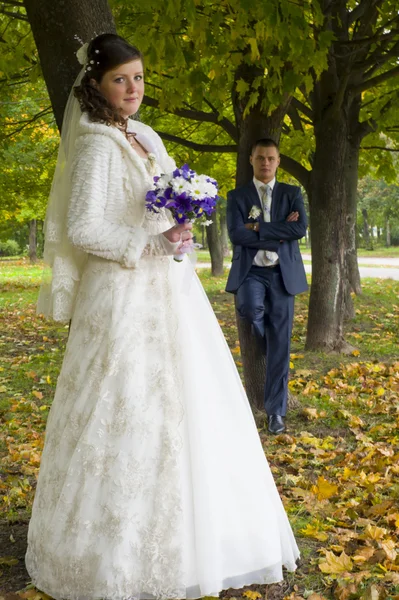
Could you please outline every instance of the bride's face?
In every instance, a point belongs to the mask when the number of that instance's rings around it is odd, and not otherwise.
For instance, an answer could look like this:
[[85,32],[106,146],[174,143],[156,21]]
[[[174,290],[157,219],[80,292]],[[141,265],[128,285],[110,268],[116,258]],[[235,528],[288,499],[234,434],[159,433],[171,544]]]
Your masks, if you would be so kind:
[[101,81],[97,86],[100,92],[103,94],[110,104],[116,108],[125,119],[138,111],[144,95],[144,80],[143,65],[140,58],[120,65],[113,69],[105,73]]

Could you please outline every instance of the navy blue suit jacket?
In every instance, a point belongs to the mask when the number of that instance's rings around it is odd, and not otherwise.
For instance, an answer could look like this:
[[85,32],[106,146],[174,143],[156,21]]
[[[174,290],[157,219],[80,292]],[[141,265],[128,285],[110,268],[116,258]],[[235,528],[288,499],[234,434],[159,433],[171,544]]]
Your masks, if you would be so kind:
[[[263,210],[259,219],[259,233],[245,228],[245,223],[256,222],[248,216],[254,204],[262,210],[259,195],[252,180],[251,182],[229,192],[227,198],[227,223],[230,239],[234,247],[231,268],[227,282],[226,291],[236,293],[246,277],[251,267],[257,251],[261,249],[273,251],[278,253],[282,277],[286,291],[293,296],[308,289],[305,271],[297,240],[305,236],[307,225],[307,218],[300,188],[276,181],[272,193],[271,216],[271,222],[264,222]],[[299,214],[298,222],[286,222],[288,215],[296,210]]]

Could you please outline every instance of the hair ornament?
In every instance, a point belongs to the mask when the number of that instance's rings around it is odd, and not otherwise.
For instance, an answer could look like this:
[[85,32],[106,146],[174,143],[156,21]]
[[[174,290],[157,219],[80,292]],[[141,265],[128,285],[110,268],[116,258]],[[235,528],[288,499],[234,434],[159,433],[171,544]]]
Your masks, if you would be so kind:
[[86,65],[88,61],[88,57],[87,52],[89,44],[86,42],[80,47],[76,53],[76,56],[78,61],[82,66]]

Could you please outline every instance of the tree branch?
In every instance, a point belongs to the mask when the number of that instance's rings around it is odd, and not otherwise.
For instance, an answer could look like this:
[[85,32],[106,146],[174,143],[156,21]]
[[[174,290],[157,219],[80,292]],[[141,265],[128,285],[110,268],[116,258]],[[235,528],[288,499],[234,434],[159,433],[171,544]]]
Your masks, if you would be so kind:
[[370,79],[357,86],[352,87],[350,91],[354,96],[361,93],[384,82],[389,79],[399,75],[399,66],[393,68],[388,71]]
[[3,136],[6,138],[11,137],[15,135],[39,119],[47,115],[52,113],[52,107],[50,106],[41,111],[35,115],[30,119],[25,120],[16,122],[8,122],[6,126],[11,126],[22,125],[19,127],[10,133]]
[[0,7],[0,14],[5,14],[3,15],[9,16],[16,19],[21,20],[25,22],[29,22],[28,17],[18,12],[12,12],[8,11],[3,8]]
[[348,14],[348,27],[358,20],[365,16],[365,15],[374,5],[378,4],[381,0],[373,0],[371,3],[370,0],[363,0]]
[[[398,39],[390,49],[382,48],[380,47],[370,54],[367,59],[362,62],[359,66],[362,73],[364,73],[366,78],[370,78],[376,70],[378,70],[383,65],[387,63],[390,58],[396,59],[398,55],[399,43]],[[399,29],[396,33],[399,35]]]
[[2,4],[8,4],[16,7],[20,7],[24,8],[24,4],[22,1],[14,0],[2,0]]
[[157,131],[158,135],[163,139],[167,141],[173,142],[178,144],[192,149],[196,151],[205,152],[230,153],[237,152],[238,148],[237,145],[224,145],[202,144],[198,143],[173,135],[169,134],[165,132]]
[[305,189],[308,192],[310,185],[310,180],[311,172],[304,167],[296,160],[283,154],[280,154],[280,167],[285,171],[297,179]]
[[361,146],[360,149],[363,150],[369,150],[374,149],[387,151],[392,152],[399,152],[399,149],[390,148],[386,147],[374,146]]
[[288,111],[288,115],[293,125],[295,130],[303,132],[303,128],[301,119],[297,109],[296,108],[291,101],[291,106],[290,106]]
[[302,103],[301,101],[294,97],[291,100],[291,105],[301,112],[311,120],[313,119],[313,114],[311,108]]
[[[165,109],[167,113],[176,115],[181,117],[203,122],[208,122],[216,124],[226,131],[234,141],[238,141],[238,136],[237,129],[231,121],[225,117],[219,118],[219,113],[209,112],[198,110],[185,109],[181,108],[177,108],[172,110]],[[143,104],[149,106],[159,109],[159,101],[146,95],[143,97]]]

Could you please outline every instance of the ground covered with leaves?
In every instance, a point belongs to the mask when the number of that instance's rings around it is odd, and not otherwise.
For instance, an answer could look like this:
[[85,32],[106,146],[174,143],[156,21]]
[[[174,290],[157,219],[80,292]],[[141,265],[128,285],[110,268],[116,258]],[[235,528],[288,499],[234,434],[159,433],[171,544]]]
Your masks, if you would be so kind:
[[[302,556],[297,573],[288,575],[282,584],[271,586],[255,586],[242,590],[228,590],[223,597],[274,600],[312,600],[399,599],[399,283],[388,280],[364,280],[362,296],[355,298],[356,318],[347,327],[347,339],[357,348],[351,356],[327,355],[303,352],[306,328],[307,294],[297,298],[293,340],[290,387],[301,403],[289,416],[287,432],[275,437],[268,436],[264,422],[260,424],[260,436],[300,547]],[[39,600],[46,596],[29,587],[29,578],[24,568],[27,527],[40,461],[45,425],[66,343],[67,328],[46,322],[34,313],[41,270],[24,262],[0,261],[0,590],[9,600],[23,598]],[[225,277],[211,278],[208,270],[200,270],[200,275],[240,371],[242,370],[232,296],[224,292]]]

